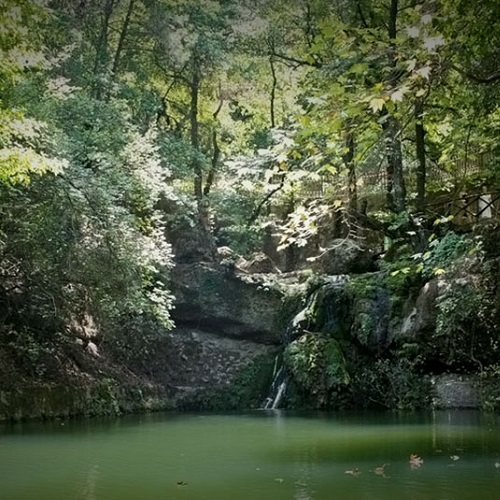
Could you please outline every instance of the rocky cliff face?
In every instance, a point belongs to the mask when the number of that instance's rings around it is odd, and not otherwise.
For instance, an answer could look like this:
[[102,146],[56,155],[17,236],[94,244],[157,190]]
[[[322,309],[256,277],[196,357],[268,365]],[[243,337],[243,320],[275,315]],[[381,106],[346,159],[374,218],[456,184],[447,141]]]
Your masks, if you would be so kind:
[[280,344],[280,327],[278,318],[280,314],[282,294],[276,288],[266,284],[265,276],[259,275],[239,274],[213,263],[199,263],[179,264],[173,269],[171,277],[173,292],[176,298],[175,308],[172,314],[175,323],[180,327],[187,326],[214,333],[224,337],[228,336],[238,339],[244,339],[257,343]]
[[[207,406],[207,394],[221,393],[235,384],[243,384],[242,380],[251,370],[262,382],[261,393],[270,383],[270,374],[268,368],[272,364],[282,342],[283,330],[282,312],[284,295],[282,287],[278,283],[279,275],[271,276],[265,273],[241,272],[232,265],[222,265],[217,262],[180,262],[172,271],[172,290],[176,297],[175,308],[172,314],[176,327],[157,350],[151,363],[153,378],[160,383],[167,383],[173,392],[178,405],[182,407],[196,407],[200,400],[204,400],[203,406]],[[240,398],[232,403],[226,402],[229,406],[248,405],[257,407],[261,398],[252,389],[252,401],[244,401]],[[254,379],[244,382],[257,387],[260,381]],[[243,393],[249,387],[238,387]]]

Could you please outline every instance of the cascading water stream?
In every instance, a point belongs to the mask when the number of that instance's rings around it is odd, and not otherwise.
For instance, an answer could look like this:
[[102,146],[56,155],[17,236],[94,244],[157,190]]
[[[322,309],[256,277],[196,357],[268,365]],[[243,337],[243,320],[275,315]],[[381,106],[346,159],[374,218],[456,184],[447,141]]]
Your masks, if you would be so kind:
[[[274,375],[268,395],[261,406],[262,409],[276,409],[281,401],[282,398],[286,390],[287,378],[285,370],[283,365],[281,365]],[[278,357],[277,355],[275,366],[276,368],[278,361]]]
[[[308,295],[305,305],[301,311],[295,315],[286,328],[282,338],[283,350],[296,337],[297,333],[307,331],[312,327],[314,328],[311,312],[319,294],[326,289],[331,288],[337,289],[343,286],[348,280],[348,275],[336,275],[327,277],[324,284]],[[289,376],[283,363],[283,356],[281,352],[276,357],[274,366],[272,382],[266,397],[261,405],[261,409],[277,409],[282,401],[286,393]],[[325,301],[322,305],[325,314],[323,327],[329,328],[333,327],[338,321],[338,313],[337,309],[339,304],[335,301]]]

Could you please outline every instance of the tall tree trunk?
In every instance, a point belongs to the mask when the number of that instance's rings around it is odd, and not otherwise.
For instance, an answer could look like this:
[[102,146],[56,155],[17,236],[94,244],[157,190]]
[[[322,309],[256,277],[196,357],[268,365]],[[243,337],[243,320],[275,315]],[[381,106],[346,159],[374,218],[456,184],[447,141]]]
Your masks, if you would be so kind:
[[270,65],[272,78],[272,83],[270,95],[270,114],[271,128],[274,128],[276,126],[275,113],[275,100],[277,84],[277,79],[275,65],[275,60],[273,55],[270,55],[269,58]]
[[346,151],[342,158],[345,166],[347,170],[348,180],[348,213],[351,214],[357,212],[357,178],[354,158],[355,152],[355,145],[354,136],[351,130],[349,129],[346,135],[345,141],[346,145]]
[[203,171],[201,159],[199,124],[198,118],[199,104],[199,94],[201,82],[201,75],[198,57],[194,55],[191,62],[192,66],[191,70],[190,93],[190,138],[193,151],[192,167],[194,176],[194,192],[197,208],[198,226],[200,230],[200,239],[199,243],[200,249],[207,257],[211,258],[214,254],[214,245],[211,235],[208,197],[203,194]]
[[115,0],[106,0],[104,7],[102,27],[98,42],[96,48],[96,53],[93,72],[96,80],[94,86],[94,95],[96,99],[101,99],[103,95],[103,83],[101,79],[107,68],[109,53],[108,40],[111,16],[112,16],[115,2]]
[[416,207],[419,212],[423,211],[425,207],[426,183],[426,164],[425,141],[425,131],[423,123],[424,104],[422,99],[417,99],[415,103],[415,124],[416,152],[418,163],[416,173],[416,187],[417,191],[416,202]]
[[214,182],[220,156],[220,152],[221,153],[218,141],[218,137],[216,125],[217,124],[218,116],[222,108],[224,101],[222,90],[219,84],[219,89],[220,97],[218,105],[216,109],[213,114],[214,126],[212,133],[212,158],[210,168],[208,172],[204,188],[203,189],[203,195],[208,198],[211,188]]
[[385,133],[386,152],[387,162],[387,196],[389,208],[397,212],[403,212],[406,208],[406,191],[403,172],[403,162],[400,136],[401,130],[399,120],[393,116],[389,115],[383,126]]
[[[388,114],[384,123],[383,128],[385,132],[385,138],[387,162],[387,196],[389,208],[398,212],[406,210],[406,192],[403,169],[403,160],[401,142],[401,127],[398,119],[393,114]],[[389,64],[393,69],[389,83],[393,88],[397,83],[398,78],[396,69],[397,61],[397,56],[395,42],[397,31],[397,20],[399,0],[391,0],[388,27],[388,34],[391,41],[389,49]]]
[[119,38],[113,62],[112,71],[112,75],[115,76],[118,70],[125,41],[130,23],[131,18],[134,8],[136,0],[130,0],[126,15]]
[[199,156],[200,144],[199,132],[198,111],[199,91],[201,80],[197,57],[193,57],[192,64],[192,77],[190,83],[190,113],[189,117],[190,121],[190,135],[191,145],[194,152],[194,156],[192,160],[192,165],[194,176],[194,194],[198,205],[200,205],[202,201],[203,195],[202,184],[203,186],[203,175],[201,162]]

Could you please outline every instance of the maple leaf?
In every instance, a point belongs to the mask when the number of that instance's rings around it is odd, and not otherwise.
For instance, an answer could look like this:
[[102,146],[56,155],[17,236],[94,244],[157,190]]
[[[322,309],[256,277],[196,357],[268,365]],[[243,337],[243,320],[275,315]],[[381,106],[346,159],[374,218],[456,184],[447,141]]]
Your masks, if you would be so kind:
[[411,72],[412,71],[415,69],[417,62],[418,61],[414,58],[412,59],[407,61],[407,66],[408,64],[407,70]]
[[424,462],[422,458],[414,454],[410,454],[410,459],[409,461],[411,470],[415,470],[419,468],[423,465],[423,461]]
[[395,91],[391,94],[391,100],[394,102],[398,102],[403,100],[403,95],[409,91],[409,87],[405,86],[402,86],[402,87]]
[[431,21],[432,23],[433,16],[430,14],[424,14],[421,18],[421,23],[424,25],[429,24]]
[[445,44],[445,42],[444,38],[440,35],[439,36],[433,37],[429,37],[424,40],[424,47],[430,52],[435,52],[436,48]]
[[411,38],[415,38],[419,36],[420,34],[420,30],[418,27],[414,26],[410,26],[406,28],[407,35]]
[[429,80],[430,75],[431,71],[431,67],[427,65],[425,66],[424,66],[415,72],[423,78],[427,80]]
[[370,100],[369,106],[373,112],[381,111],[383,108],[385,104],[385,100],[382,98],[374,98]]

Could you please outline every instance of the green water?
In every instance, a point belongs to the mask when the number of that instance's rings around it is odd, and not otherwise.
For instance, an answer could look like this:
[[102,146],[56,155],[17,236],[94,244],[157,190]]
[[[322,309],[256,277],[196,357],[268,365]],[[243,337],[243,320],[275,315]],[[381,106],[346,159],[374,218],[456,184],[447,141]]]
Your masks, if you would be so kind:
[[[0,427],[0,500],[111,500],[115,499],[134,500],[162,499],[167,500],[247,500],[424,499],[500,499],[500,418],[472,412],[442,412],[426,415],[397,416],[388,415],[289,414],[271,411],[236,415],[175,415],[161,414],[104,421],[99,420],[7,425]],[[425,462],[419,469],[411,470],[409,462],[410,452],[421,456]],[[377,475],[373,470],[386,463],[385,476]],[[358,467],[362,473],[355,477],[344,472]]]

